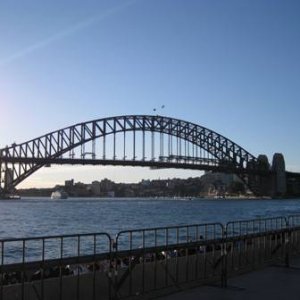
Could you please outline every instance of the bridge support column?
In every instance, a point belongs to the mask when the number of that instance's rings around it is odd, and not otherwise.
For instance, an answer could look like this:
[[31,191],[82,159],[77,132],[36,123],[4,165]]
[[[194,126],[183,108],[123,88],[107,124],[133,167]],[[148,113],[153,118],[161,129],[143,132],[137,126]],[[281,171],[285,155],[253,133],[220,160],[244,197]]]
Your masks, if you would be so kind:
[[272,190],[272,179],[269,175],[268,172],[270,169],[270,165],[268,159],[266,155],[260,154],[262,155],[259,155],[256,162],[250,162],[249,167],[257,171],[261,171],[260,174],[249,174],[248,177],[248,185],[251,189],[254,194],[259,197],[266,196],[271,196]]
[[272,170],[274,173],[272,183],[272,197],[283,197],[286,195],[287,189],[286,173],[284,157],[281,153],[275,153],[273,157],[272,166]]
[[10,187],[13,181],[13,171],[12,169],[7,167],[7,165],[4,169],[1,165],[0,183],[0,199],[3,198],[7,197],[7,195],[12,191],[9,191],[9,187]]
[[4,179],[5,175],[4,174],[3,165],[5,165],[1,162],[1,158],[0,161],[0,198],[1,200],[4,196],[4,181],[5,183]]
[[[261,194],[261,196],[269,196],[271,195],[272,185],[272,177],[271,179],[269,175],[259,175],[258,178],[259,185],[259,189]],[[270,166],[267,155],[262,154],[258,156],[257,161],[257,166],[256,166],[261,172],[268,171],[270,170]]]

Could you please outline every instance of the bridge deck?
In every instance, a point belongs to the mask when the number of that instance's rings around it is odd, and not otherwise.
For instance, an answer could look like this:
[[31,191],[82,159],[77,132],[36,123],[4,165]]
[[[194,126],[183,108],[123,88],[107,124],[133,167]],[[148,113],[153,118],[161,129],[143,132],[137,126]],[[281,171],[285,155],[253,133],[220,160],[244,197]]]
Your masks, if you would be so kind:
[[209,159],[211,160],[203,160],[179,159],[175,160],[171,159],[146,160],[114,159],[91,159],[61,158],[42,158],[10,157],[1,158],[3,163],[19,163],[43,165],[47,166],[54,165],[97,165],[126,166],[132,166],[164,168],[170,168],[187,169],[207,171],[211,171],[229,173],[231,172],[241,174],[249,174],[268,175],[272,173],[272,170],[263,170],[259,169],[243,168],[224,166],[220,164],[217,160]]

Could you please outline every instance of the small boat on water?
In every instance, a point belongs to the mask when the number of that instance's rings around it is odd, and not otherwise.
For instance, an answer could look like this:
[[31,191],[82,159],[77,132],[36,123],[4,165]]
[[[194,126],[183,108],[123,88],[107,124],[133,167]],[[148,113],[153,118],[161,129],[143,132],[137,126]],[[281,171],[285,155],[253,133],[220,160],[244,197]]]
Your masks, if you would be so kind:
[[193,197],[178,197],[176,196],[172,198],[175,200],[185,201],[189,201],[193,200]]
[[18,195],[16,194],[10,194],[8,195],[3,195],[1,196],[0,194],[0,199],[3,200],[18,200],[22,198]]
[[57,191],[53,191],[51,195],[51,199],[66,199],[68,198],[68,194],[65,191],[61,190],[55,190]]
[[21,199],[21,197],[20,196],[16,194],[11,194],[13,195],[9,195],[8,198],[8,199],[15,200]]

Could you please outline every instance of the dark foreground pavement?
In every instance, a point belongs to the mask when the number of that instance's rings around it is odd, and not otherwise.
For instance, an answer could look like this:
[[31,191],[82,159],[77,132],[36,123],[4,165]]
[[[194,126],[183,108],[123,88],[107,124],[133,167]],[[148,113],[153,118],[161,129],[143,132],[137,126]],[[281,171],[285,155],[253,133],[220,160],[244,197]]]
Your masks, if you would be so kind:
[[245,274],[228,280],[228,288],[222,288],[218,286],[204,286],[180,292],[159,298],[163,300],[180,300],[178,299],[195,300],[205,299],[212,300],[233,300],[238,299],[247,300],[251,299],[258,300],[264,299],[265,300],[300,300],[300,259],[292,261],[291,268],[279,266],[274,266],[261,270]]

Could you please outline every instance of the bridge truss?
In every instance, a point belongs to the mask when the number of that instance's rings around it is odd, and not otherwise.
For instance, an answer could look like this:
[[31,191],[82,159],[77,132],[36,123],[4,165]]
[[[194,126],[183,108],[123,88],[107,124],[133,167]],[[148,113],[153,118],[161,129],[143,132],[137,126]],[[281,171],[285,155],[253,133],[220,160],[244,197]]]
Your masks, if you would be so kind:
[[20,144],[16,144],[0,149],[0,184],[2,194],[12,192],[17,185],[42,167],[54,164],[77,164],[135,166],[143,166],[157,168],[178,168],[233,172],[240,176],[243,180],[247,180],[247,174],[257,174],[261,172],[254,167],[257,159],[247,151],[229,139],[211,130],[196,124],[173,118],[155,115],[127,115],[100,119],[73,125],[44,135]]

